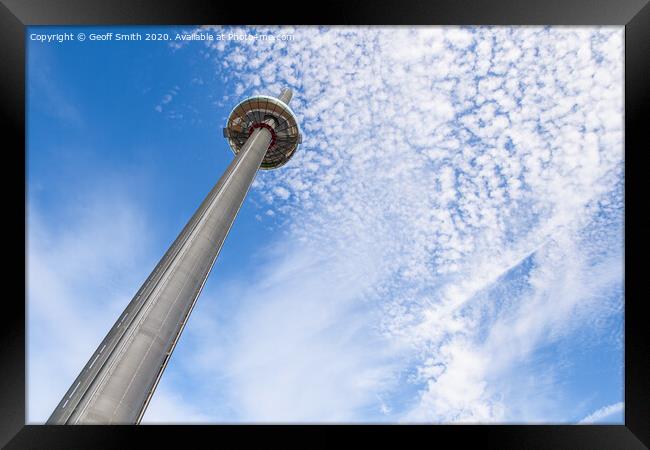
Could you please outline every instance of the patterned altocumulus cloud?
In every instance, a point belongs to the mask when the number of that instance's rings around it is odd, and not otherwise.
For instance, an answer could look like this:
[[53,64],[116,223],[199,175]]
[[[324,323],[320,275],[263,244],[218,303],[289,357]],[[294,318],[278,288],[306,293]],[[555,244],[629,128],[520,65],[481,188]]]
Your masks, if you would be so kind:
[[[465,422],[571,420],[585,413],[548,413],[548,406],[515,390],[562,391],[556,384],[561,367],[534,365],[536,381],[509,383],[510,376],[553,343],[604,339],[621,349],[621,331],[611,331],[612,317],[622,317],[623,137],[623,33],[621,28],[476,27],[402,28],[286,27],[227,29],[231,32],[294,35],[291,41],[210,42],[201,50],[233,94],[221,100],[228,105],[249,94],[276,94],[287,85],[295,91],[291,104],[302,126],[303,144],[293,160],[280,170],[260,173],[250,194],[292,245],[278,257],[280,263],[260,279],[272,289],[281,282],[286,296],[305,297],[303,320],[325,328],[307,317],[328,302],[327,315],[365,306],[374,312],[367,327],[381,343],[371,359],[346,339],[347,367],[333,375],[369,374],[353,387],[331,387],[355,394],[332,400],[331,409],[361,408],[371,404],[400,421]],[[284,419],[284,415],[257,409],[269,388],[292,389],[267,379],[264,390],[251,379],[232,388],[252,418]],[[252,377],[250,361],[239,355],[230,367],[234,374]],[[320,415],[308,408],[303,416],[309,419],[355,419],[359,414]],[[240,338],[238,350],[253,348],[253,335]],[[251,309],[246,314],[248,328],[262,315]],[[268,399],[277,409],[285,398]],[[270,346],[260,353],[271,355],[276,350]],[[318,260],[318,271],[308,264]]]

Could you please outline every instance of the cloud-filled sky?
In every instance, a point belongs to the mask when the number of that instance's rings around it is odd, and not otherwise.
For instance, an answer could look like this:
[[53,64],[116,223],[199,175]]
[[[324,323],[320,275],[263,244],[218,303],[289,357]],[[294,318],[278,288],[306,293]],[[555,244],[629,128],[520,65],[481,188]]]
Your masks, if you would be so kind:
[[[292,40],[28,43],[28,421],[43,422],[169,244],[233,158],[220,131],[232,106],[250,94],[278,95],[285,85],[295,90],[291,105],[302,127],[303,143],[293,159],[281,169],[259,173],[144,417],[143,423],[311,422],[488,423],[623,423],[623,173],[623,27],[320,27],[234,28],[208,27],[193,31],[216,34],[290,35]],[[183,33],[193,30],[125,27],[122,31]],[[53,32],[63,29],[32,27],[30,31]],[[87,33],[117,30],[73,28]]]

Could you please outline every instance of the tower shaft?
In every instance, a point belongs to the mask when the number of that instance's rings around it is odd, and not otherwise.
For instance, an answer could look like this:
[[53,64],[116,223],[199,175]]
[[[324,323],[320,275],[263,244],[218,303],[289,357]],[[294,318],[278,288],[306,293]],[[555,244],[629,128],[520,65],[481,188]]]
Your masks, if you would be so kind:
[[[108,333],[47,421],[48,424],[134,424],[140,421],[227,235],[274,136],[268,128],[256,127],[226,171],[209,193]],[[272,129],[274,121],[264,121]],[[287,102],[292,95],[289,90]]]

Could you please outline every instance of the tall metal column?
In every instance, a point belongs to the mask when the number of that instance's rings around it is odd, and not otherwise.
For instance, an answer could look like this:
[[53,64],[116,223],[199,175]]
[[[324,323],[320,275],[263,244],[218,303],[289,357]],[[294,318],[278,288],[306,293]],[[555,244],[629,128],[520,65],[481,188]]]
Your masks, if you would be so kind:
[[[47,421],[48,424],[130,424],[139,423],[150,400],[226,237],[261,164],[280,149],[288,160],[299,142],[299,134],[287,124],[287,118],[296,120],[287,104],[291,97],[291,91],[285,90],[279,99],[260,96],[245,100],[233,111],[228,126],[232,131],[230,142],[236,156],[223,175],[209,193],[108,333]],[[238,130],[248,134],[242,146],[232,142]],[[260,107],[260,98],[269,99],[266,110]],[[243,114],[234,112],[242,105],[247,106]],[[295,144],[289,147],[285,144],[291,141]]]

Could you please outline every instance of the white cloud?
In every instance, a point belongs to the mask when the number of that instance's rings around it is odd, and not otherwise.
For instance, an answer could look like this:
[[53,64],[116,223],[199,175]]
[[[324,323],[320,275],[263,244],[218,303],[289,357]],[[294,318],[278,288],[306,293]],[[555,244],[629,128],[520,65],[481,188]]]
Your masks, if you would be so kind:
[[[162,112],[166,105],[170,103],[179,92],[180,89],[179,86],[174,86],[166,93],[162,97],[158,104],[153,109],[158,112]],[[173,111],[172,114],[176,114]]]
[[273,193],[281,199],[283,200],[287,200],[290,194],[290,193],[287,189],[280,186],[273,188]]
[[607,423],[620,423],[620,419],[624,411],[624,402],[619,402],[614,404],[608,405],[598,409],[584,418],[578,423],[582,424]]
[[209,417],[197,410],[197,408],[190,404],[180,395],[176,392],[170,392],[162,387],[156,389],[155,395],[152,398],[146,413],[141,422],[144,425],[167,424],[191,424],[206,423],[212,421]]

